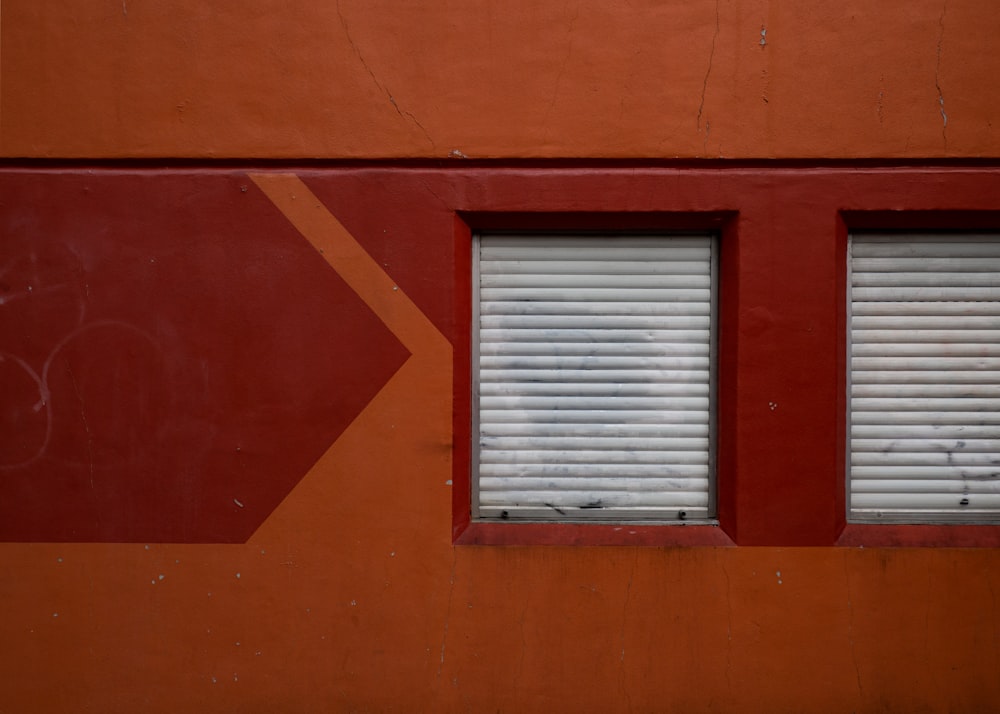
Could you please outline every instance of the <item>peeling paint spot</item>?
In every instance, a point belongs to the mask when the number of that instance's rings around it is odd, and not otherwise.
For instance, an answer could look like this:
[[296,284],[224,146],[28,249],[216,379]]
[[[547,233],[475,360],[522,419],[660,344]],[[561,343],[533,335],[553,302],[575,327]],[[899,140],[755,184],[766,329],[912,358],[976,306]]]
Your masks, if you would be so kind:
[[234,504],[241,508],[241,509],[245,507],[243,503],[237,499],[235,497],[233,500]]
[[446,480],[445,485],[449,486],[453,485],[453,483],[451,479],[447,479],[449,480]]
[[237,572],[235,575],[236,578],[239,579],[241,578],[241,573]]
[[452,158],[460,158],[465,159],[470,158],[461,151],[457,149],[454,149],[450,151],[448,156]]
[[767,30],[763,25],[761,28],[760,35],[761,39],[760,39],[759,43],[761,47],[765,47],[767,43],[766,38]]

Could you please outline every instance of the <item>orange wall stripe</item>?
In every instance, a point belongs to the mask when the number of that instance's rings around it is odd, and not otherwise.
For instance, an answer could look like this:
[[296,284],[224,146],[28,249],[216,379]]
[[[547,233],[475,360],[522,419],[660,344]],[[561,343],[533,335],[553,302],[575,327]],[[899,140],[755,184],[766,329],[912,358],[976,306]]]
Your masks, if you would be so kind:
[[451,347],[447,340],[416,305],[328,210],[297,175],[288,173],[253,173],[249,176],[282,213],[320,253],[331,266],[373,311],[412,354],[450,352]]

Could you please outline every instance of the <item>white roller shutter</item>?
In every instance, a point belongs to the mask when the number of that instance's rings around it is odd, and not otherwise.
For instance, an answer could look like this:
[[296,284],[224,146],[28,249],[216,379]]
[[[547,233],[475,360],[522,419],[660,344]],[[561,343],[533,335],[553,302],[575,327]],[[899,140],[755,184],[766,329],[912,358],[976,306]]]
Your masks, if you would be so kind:
[[487,235],[476,238],[474,289],[473,515],[478,518],[585,520],[699,520],[714,516],[712,401],[714,352],[713,333],[715,281],[714,239],[710,236],[530,236]]
[[853,235],[850,242],[850,380],[849,515],[853,521],[908,522],[961,522],[996,521],[1000,514],[1000,236],[890,236]]

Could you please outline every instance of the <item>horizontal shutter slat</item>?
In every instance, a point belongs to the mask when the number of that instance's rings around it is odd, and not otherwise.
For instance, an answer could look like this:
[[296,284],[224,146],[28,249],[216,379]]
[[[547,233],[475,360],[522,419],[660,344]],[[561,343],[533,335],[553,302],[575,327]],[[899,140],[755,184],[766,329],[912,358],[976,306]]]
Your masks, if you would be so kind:
[[885,479],[894,478],[919,480],[928,479],[938,479],[946,477],[964,479],[972,481],[990,479],[995,478],[995,474],[1000,473],[1000,467],[994,466],[968,466],[960,468],[943,468],[939,466],[903,465],[881,465],[861,465],[851,468],[858,485],[866,479]]
[[851,236],[850,253],[851,390],[850,403],[850,506],[852,518],[956,522],[1000,516],[1000,242],[994,236]]
[[709,356],[683,354],[684,348],[664,347],[664,352],[673,351],[680,353],[676,355],[667,354],[655,357],[637,356],[599,356],[577,355],[553,356],[534,356],[530,355],[510,356],[482,355],[480,363],[483,370],[558,370],[629,369],[648,370],[690,369],[699,371],[708,370]]
[[509,410],[513,411],[532,410],[586,411],[605,410],[646,410],[661,411],[665,403],[669,401],[671,407],[678,410],[697,410],[707,412],[709,404],[709,396],[672,396],[667,399],[657,396],[621,396],[617,395],[603,396],[515,396],[483,396],[480,400],[481,407],[485,410]]
[[648,262],[659,261],[665,266],[674,261],[709,260],[711,254],[703,236],[690,239],[671,237],[669,246],[665,241],[651,240],[647,237],[623,238],[602,236],[598,238],[582,237],[525,236],[517,237],[510,236],[494,237],[484,236],[480,248],[480,257],[484,266],[495,260],[507,260],[523,262],[542,261],[566,262],[587,261],[618,260]]
[[628,424],[643,424],[667,426],[689,424],[699,424],[706,421],[706,414],[705,410],[674,411],[652,410],[563,410],[557,415],[552,414],[552,410],[544,409],[535,410],[513,409],[481,409],[481,421],[489,423],[515,423],[520,424],[524,433],[531,433],[535,424],[558,419],[559,423]]
[[[926,255],[915,257],[867,257],[855,255],[853,263],[860,272],[866,271],[876,273],[925,273],[957,272],[970,273],[994,273],[1000,270],[1000,258],[987,256],[963,257],[934,257]],[[954,243],[950,249],[955,250]]]
[[951,439],[932,439],[925,436],[905,438],[864,438],[854,434],[852,443],[855,454],[868,451],[908,453],[919,452],[983,452],[992,454],[994,458],[1000,459],[1000,439],[955,438]]
[[882,465],[905,466],[938,466],[954,474],[960,474],[965,467],[985,467],[1000,472],[1000,460],[995,452],[967,452],[960,448],[944,452],[930,451],[908,451],[901,449],[880,452],[856,451],[852,454],[851,464],[861,466],[877,466]]
[[480,432],[484,438],[507,436],[561,436],[585,438],[594,437],[635,438],[646,438],[650,439],[680,437],[707,437],[709,433],[708,423],[677,424],[589,423],[538,422],[531,425],[530,433],[526,434],[523,424],[506,422],[480,423]]
[[914,237],[876,236],[855,236],[852,242],[852,254],[855,264],[863,266],[863,260],[870,258],[939,258],[952,261],[968,258],[1000,258],[1000,245],[992,235],[945,237],[929,236]]
[[902,287],[898,286],[878,287],[854,287],[854,295],[859,301],[874,302],[921,302],[925,303],[942,302],[969,302],[974,301],[995,302],[1000,300],[1000,287],[972,287],[961,285],[928,286],[924,287]]
[[877,424],[870,425],[860,424],[853,424],[851,431],[853,437],[859,440],[873,439],[990,439],[997,436],[998,431],[995,425],[978,426],[965,424],[952,425],[936,424],[909,424],[899,425]]
[[523,382],[511,381],[480,384],[480,396],[511,396],[518,397],[542,395],[547,396],[612,396],[617,397],[640,396],[644,397],[653,396],[661,397],[678,396],[708,396],[710,386],[705,382],[692,382],[685,380],[673,380],[656,383],[642,382]]
[[899,342],[870,339],[869,335],[864,335],[865,344],[856,344],[852,355],[857,358],[871,356],[893,359],[906,357],[951,358],[1000,358],[1000,345],[990,344],[980,340],[970,341],[962,341],[958,338],[948,342]]
[[935,370],[939,372],[945,371],[950,372],[954,370],[963,371],[1000,371],[1000,358],[980,357],[908,357],[888,356],[866,357],[852,357],[852,368],[856,370],[888,371],[907,370]]
[[1000,494],[1000,479],[983,480],[931,479],[918,480],[911,483],[900,479],[867,479],[859,484],[856,488],[857,493],[886,494],[903,493],[948,495],[955,494]]
[[679,463],[691,465],[708,464],[708,455],[701,450],[673,451],[645,449],[621,449],[616,446],[604,449],[541,450],[521,449],[503,450],[496,447],[484,451],[481,460],[481,464],[554,464],[565,465],[574,464],[609,465],[622,464],[661,465],[665,463]]
[[858,493],[854,502],[859,509],[876,509],[889,512],[896,511],[911,512],[921,510],[943,511],[946,516],[965,511],[991,514],[1000,508],[1000,494],[973,494],[927,493],[890,494]]
[[924,412],[939,412],[1000,411],[1000,399],[980,398],[956,398],[940,397],[916,398],[875,398],[857,397],[852,400],[852,406],[855,410],[862,411]]
[[560,436],[522,435],[520,436],[481,436],[480,444],[496,451],[515,450],[531,451],[544,450],[557,451],[575,449],[618,449],[628,451],[638,451],[651,449],[661,451],[695,451],[708,452],[709,438],[689,437],[663,438],[621,435],[616,437],[584,436]]
[[617,259],[601,261],[576,259],[572,260],[515,260],[489,259],[481,264],[480,274],[484,276],[499,274],[506,275],[551,274],[556,267],[561,275],[586,275],[590,276],[641,275],[706,275],[707,257],[703,257],[699,248],[696,259],[672,260],[666,263],[657,261],[629,261]]
[[524,274],[506,273],[483,275],[480,281],[481,288],[509,289],[514,288],[530,288],[544,295],[551,289],[585,289],[589,291],[599,290],[624,289],[649,290],[654,289],[710,289],[710,277],[707,273],[697,274],[656,274],[652,275],[638,274],[560,274],[538,273],[533,272]]
[[641,369],[599,370],[587,369],[583,366],[577,370],[566,369],[527,369],[479,370],[480,377],[483,381],[494,380],[508,382],[519,382],[536,381],[540,383],[599,383],[603,384],[618,383],[648,384],[656,381],[667,382],[688,383],[692,382],[707,383],[703,378],[703,370],[693,367],[679,370]]
[[605,478],[628,477],[696,477],[707,478],[709,468],[704,464],[679,462],[650,464],[637,463],[621,464],[589,463],[555,463],[533,464],[529,463],[507,464],[484,463],[480,467],[480,476],[535,477],[555,478],[559,476],[576,477],[595,477],[596,482]]
[[[853,385],[864,384],[904,384],[913,385],[918,384],[937,385],[942,382],[942,375],[940,370],[929,369],[923,370],[894,370],[888,376],[884,371],[855,369],[852,375]],[[954,385],[966,384],[987,385],[995,385],[1000,384],[1000,371],[978,370],[963,370],[954,368],[947,371],[947,379],[949,384]]]
[[707,517],[710,498],[712,252],[711,237],[597,236],[483,236],[479,238],[476,324],[477,512],[480,517],[549,519],[570,517],[624,519]]
[[[998,285],[997,273],[993,271],[960,271],[884,272],[864,272],[865,266],[859,262],[853,283],[855,287],[885,288],[896,292],[903,288],[915,288],[938,287],[943,284],[957,288],[984,287],[994,287]],[[990,263],[996,269],[1000,269],[1000,261]],[[980,269],[983,261],[977,261]],[[960,266],[950,266],[956,268]]]
[[[1000,330],[956,329],[929,329],[926,325],[916,324],[912,321],[903,321],[898,329],[860,328],[856,321],[855,326],[864,338],[865,343],[899,343],[908,344],[957,342],[974,344],[979,343],[993,344],[1000,341]],[[990,321],[996,323],[995,318]]]
[[626,493],[632,492],[687,491],[687,496],[682,493],[678,496],[691,504],[703,503],[703,499],[694,493],[707,489],[707,478],[608,478],[599,480],[578,478],[526,478],[510,479],[502,477],[484,477],[481,484],[482,491],[509,491],[513,485],[521,492],[551,491],[557,488],[561,491],[574,491],[588,493],[614,491]]
[[578,288],[540,287],[495,287],[481,289],[481,298],[485,301],[545,301],[565,299],[576,302],[590,302],[597,303],[642,301],[684,303],[691,302],[704,304],[710,299],[709,289],[685,288],[664,288],[660,289],[646,288],[582,287]]
[[[546,301],[500,302],[493,301],[480,303],[481,324],[482,328],[516,328],[533,329],[554,327],[560,329],[582,328],[587,329],[660,329],[707,328],[710,321],[710,306],[694,302],[670,303],[618,301],[601,305],[576,301],[554,302]],[[662,317],[671,317],[667,322]]]
[[851,322],[855,329],[865,329],[891,331],[904,335],[913,334],[915,330],[920,336],[936,330],[957,333],[951,337],[939,336],[943,339],[959,339],[959,332],[966,333],[982,330],[994,331],[997,324],[996,315],[964,315],[959,325],[951,316],[928,315],[924,314],[903,316],[886,314],[862,315],[855,313]]
[[868,316],[905,316],[942,318],[948,316],[1000,317],[1000,304],[995,301],[962,300],[948,301],[930,301],[898,300],[870,301],[856,300],[852,307],[853,315]]
[[518,490],[509,487],[495,490],[483,490],[482,505],[513,509],[517,507],[549,505],[554,508],[591,508],[624,507],[662,507],[687,508],[707,505],[708,497],[702,494],[706,481],[698,481],[688,484],[692,490],[680,488],[663,488],[649,491],[600,489]]
[[882,411],[852,411],[852,420],[854,425],[864,424],[877,425],[914,425],[951,426],[956,425],[973,426],[1000,425],[1000,414],[991,412],[959,411]]
[[547,329],[486,329],[480,330],[481,349],[485,349],[496,343],[504,344],[509,343],[518,344],[540,342],[546,345],[563,343],[600,345],[607,344],[662,344],[707,343],[709,336],[707,320],[703,329],[646,330],[638,329],[575,329],[571,327],[559,327]]
[[871,384],[862,383],[852,385],[852,397],[876,397],[883,398],[906,397],[929,397],[972,398],[979,397],[1000,398],[1000,384],[993,384],[985,383],[981,380],[970,382],[960,381],[953,384],[941,384],[924,382],[920,383],[912,383],[900,382],[894,373],[896,381]]

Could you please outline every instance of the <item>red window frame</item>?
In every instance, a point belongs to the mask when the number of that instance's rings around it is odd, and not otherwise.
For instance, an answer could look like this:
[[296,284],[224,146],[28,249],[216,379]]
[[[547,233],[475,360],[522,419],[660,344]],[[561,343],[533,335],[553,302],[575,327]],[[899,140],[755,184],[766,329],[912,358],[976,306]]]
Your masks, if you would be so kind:
[[[732,167],[723,165],[692,167],[474,168],[461,172],[475,185],[455,208],[454,241],[455,269],[453,542],[465,545],[530,545],[547,544],[688,546],[755,545],[788,546],[1000,546],[1000,525],[848,525],[846,517],[846,250],[850,230],[1000,230],[1000,168],[993,166],[788,166]],[[717,426],[717,526],[484,522],[471,520],[471,249],[473,232],[496,230],[582,230],[710,231],[720,236]]]

